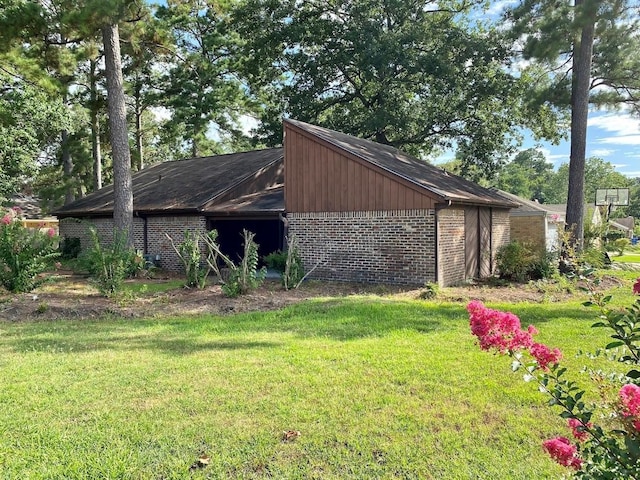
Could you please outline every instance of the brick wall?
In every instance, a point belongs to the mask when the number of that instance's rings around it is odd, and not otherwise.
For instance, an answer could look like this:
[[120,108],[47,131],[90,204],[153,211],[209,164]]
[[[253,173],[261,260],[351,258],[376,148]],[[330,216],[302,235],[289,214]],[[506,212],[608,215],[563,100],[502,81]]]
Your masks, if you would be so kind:
[[448,286],[458,284],[464,282],[466,278],[465,243],[465,213],[464,209],[449,208],[438,211],[437,216],[438,248],[438,283],[442,286]]
[[546,247],[545,228],[546,220],[543,215],[532,215],[528,216],[511,216],[510,219],[511,240],[516,240],[522,243],[527,243],[544,250]]
[[289,236],[295,235],[298,240],[305,271],[322,262],[310,277],[318,279],[378,283],[419,285],[435,281],[435,218],[433,210],[397,210],[399,211],[288,213]]
[[491,263],[493,270],[492,274],[496,272],[496,256],[501,246],[509,244],[511,237],[510,220],[509,209],[502,209],[492,208],[492,261]]
[[[172,271],[183,271],[183,265],[171,245],[165,234],[171,235],[176,245],[184,241],[184,232],[188,230],[192,232],[206,232],[206,219],[202,216],[149,216],[147,220],[147,247],[145,251],[144,242],[144,218],[134,217],[134,240],[136,249],[152,255],[159,255],[160,259],[157,265],[161,268]],[[113,241],[113,218],[96,218],[87,220],[65,219],[60,220],[60,237],[75,237],[80,238],[82,250],[91,247],[91,242],[88,229],[91,224],[96,227],[101,243],[108,244]],[[204,250],[204,244],[200,248]]]

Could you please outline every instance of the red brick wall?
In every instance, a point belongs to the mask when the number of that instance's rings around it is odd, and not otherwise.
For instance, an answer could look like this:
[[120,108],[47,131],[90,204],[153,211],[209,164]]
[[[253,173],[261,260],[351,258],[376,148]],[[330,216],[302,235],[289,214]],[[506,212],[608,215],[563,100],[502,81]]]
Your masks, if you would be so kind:
[[[155,256],[160,255],[158,266],[164,269],[172,271],[183,271],[182,263],[173,249],[165,233],[172,237],[176,246],[184,240],[184,232],[188,230],[192,232],[206,232],[206,219],[202,216],[149,216],[147,220],[147,248],[145,252],[144,245],[144,220],[139,217],[134,217],[134,240],[136,249]],[[91,242],[88,229],[91,224],[96,227],[102,244],[110,244],[113,239],[113,220],[109,218],[96,218],[88,220],[64,219],[60,221],[60,237],[75,237],[80,238],[82,249],[85,250],[91,246]],[[200,248],[204,250],[204,244]]]
[[288,213],[289,236],[293,235],[297,237],[306,272],[320,262],[321,264],[310,277],[318,279],[378,283],[422,285],[435,280],[435,223],[433,210],[398,210],[396,211],[296,213]]
[[447,286],[461,283],[466,280],[465,247],[465,212],[464,208],[450,208],[437,211],[438,258],[438,283],[442,286]]

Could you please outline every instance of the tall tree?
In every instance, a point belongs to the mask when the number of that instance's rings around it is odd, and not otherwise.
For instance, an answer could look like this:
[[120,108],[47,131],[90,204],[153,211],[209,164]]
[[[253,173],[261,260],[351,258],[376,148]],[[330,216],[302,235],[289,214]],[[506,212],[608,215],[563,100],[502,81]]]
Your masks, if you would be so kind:
[[246,78],[257,97],[271,100],[263,115],[261,132],[272,145],[281,142],[281,116],[290,116],[401,148],[418,155],[424,155],[457,145],[465,166],[476,164],[489,171],[496,170],[496,158],[511,151],[519,135],[518,126],[528,126],[540,135],[554,137],[558,132],[541,128],[550,124],[545,117],[554,115],[553,109],[530,109],[525,94],[532,85],[532,76],[511,74],[505,66],[509,63],[509,49],[499,29],[476,24],[468,18],[472,7],[479,8],[480,2],[465,0],[426,1],[422,0],[377,0],[316,2],[245,0],[236,12],[237,28],[245,40],[243,52]]
[[546,160],[545,156],[538,149],[531,148],[526,150],[519,152],[510,163],[500,170],[497,176],[496,183],[497,187],[509,192],[531,200],[537,200],[542,203],[547,202],[545,191],[554,173],[552,164]]
[[584,227],[584,186],[587,120],[590,101],[602,104],[625,103],[637,104],[640,91],[640,60],[636,54],[624,62],[624,67],[613,67],[620,58],[620,51],[629,52],[631,47],[638,46],[638,20],[640,12],[640,4],[634,0],[576,0],[572,2],[552,0],[522,0],[520,4],[507,12],[507,18],[513,25],[513,32],[518,44],[524,44],[523,55],[528,59],[534,59],[549,67],[549,71],[555,81],[546,95],[557,104],[571,109],[571,151],[570,156],[567,213],[566,218],[575,246],[581,247]]
[[181,136],[189,146],[189,155],[202,156],[218,151],[218,141],[227,136],[235,138],[243,135],[238,127],[239,116],[246,112],[245,101],[246,94],[238,78],[232,55],[233,46],[239,42],[237,34],[228,28],[229,16],[229,2],[220,0],[168,0],[165,5],[158,8],[157,15],[173,35],[176,45],[176,54],[166,76],[163,94],[165,107],[173,113],[166,128]]
[[105,71],[107,83],[109,120],[111,144],[113,154],[114,184],[114,209],[113,216],[115,229],[124,235],[129,246],[134,246],[133,233],[133,197],[131,173],[131,161],[128,138],[127,116],[122,73],[118,24],[114,22],[103,25],[102,30],[105,58]]

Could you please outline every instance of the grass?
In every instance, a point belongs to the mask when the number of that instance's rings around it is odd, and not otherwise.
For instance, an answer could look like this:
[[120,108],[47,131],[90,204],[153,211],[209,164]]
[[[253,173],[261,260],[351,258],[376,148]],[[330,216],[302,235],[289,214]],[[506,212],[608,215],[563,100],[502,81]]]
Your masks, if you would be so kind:
[[[98,321],[74,320],[51,322],[0,323],[0,469],[2,478],[66,479],[97,478],[149,479],[208,478],[345,478],[496,479],[559,478],[564,472],[540,450],[541,440],[566,432],[563,421],[544,404],[544,397],[509,369],[509,360],[479,351],[469,332],[465,305],[393,300],[381,297],[352,297],[307,302],[278,311],[222,317],[207,316],[145,320],[106,319]],[[495,305],[520,315],[524,325],[534,323],[541,332],[539,340],[562,348],[567,365],[581,382],[587,381],[577,372],[586,360],[574,357],[578,350],[593,350],[606,342],[606,332],[589,328],[596,313],[575,303]],[[191,472],[190,467],[202,453],[212,457],[208,467]],[[302,436],[291,442],[282,442],[282,431],[299,430]]]
[[640,253],[633,253],[625,252],[626,253],[620,256],[615,254],[611,256],[611,259],[616,262],[627,263],[640,263]]

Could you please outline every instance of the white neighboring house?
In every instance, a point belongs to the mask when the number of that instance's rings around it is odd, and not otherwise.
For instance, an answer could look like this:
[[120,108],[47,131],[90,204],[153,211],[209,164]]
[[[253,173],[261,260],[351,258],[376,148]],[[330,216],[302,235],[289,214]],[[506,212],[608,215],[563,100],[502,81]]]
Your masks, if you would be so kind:
[[618,218],[609,220],[609,228],[621,232],[624,236],[624,237],[629,239],[633,238],[634,233],[635,221],[634,216],[629,216],[625,218]]

